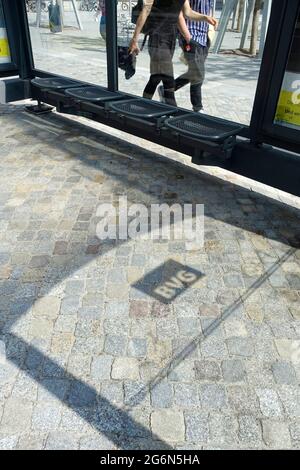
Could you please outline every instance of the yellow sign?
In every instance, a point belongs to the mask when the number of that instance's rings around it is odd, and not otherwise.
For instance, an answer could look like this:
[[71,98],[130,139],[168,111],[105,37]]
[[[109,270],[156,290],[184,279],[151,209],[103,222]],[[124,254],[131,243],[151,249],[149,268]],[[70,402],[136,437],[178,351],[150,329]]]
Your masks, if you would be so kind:
[[0,38],[0,56],[1,58],[6,57],[10,58],[10,54],[8,40],[5,38]]
[[275,122],[285,125],[289,127],[300,127],[300,78],[299,74],[294,73],[290,72],[286,72],[283,85],[282,90],[280,94],[276,113],[275,118]]

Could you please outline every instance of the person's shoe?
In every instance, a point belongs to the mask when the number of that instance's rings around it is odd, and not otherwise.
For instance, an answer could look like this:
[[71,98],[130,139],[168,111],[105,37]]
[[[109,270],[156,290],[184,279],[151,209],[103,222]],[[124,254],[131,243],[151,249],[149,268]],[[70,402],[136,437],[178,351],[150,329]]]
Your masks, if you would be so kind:
[[204,109],[202,108],[200,109],[194,109],[193,111],[197,113],[204,113]]
[[160,100],[163,103],[165,103],[165,98],[164,89],[163,85],[162,85],[158,87],[158,92]]

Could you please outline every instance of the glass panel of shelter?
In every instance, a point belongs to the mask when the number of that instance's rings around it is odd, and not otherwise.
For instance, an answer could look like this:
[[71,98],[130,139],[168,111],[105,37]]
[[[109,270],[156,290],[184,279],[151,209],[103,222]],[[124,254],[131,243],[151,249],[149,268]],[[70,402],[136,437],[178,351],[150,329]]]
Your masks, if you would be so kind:
[[51,73],[107,87],[106,41],[100,33],[101,24],[101,15],[105,14],[105,4],[103,0],[103,9],[99,7],[99,1],[78,0],[26,0],[26,4],[35,68]]
[[[134,65],[126,53],[136,25],[132,22],[132,11],[138,2],[133,0],[34,0],[26,1],[35,68],[98,85],[107,86],[106,35],[106,2],[113,1],[117,2],[118,23],[119,90],[138,96],[151,97],[152,91],[154,100],[167,99],[159,95],[162,80],[154,90],[145,89],[150,77],[150,69],[156,76],[158,71],[168,76],[173,74],[174,78],[182,77],[188,70],[188,63],[192,63],[193,73],[193,98],[189,84],[178,88],[185,80],[176,81],[177,90],[175,96],[177,104],[182,108],[199,110],[202,106],[206,114],[249,125],[261,62],[264,41],[267,29],[272,0],[265,0],[259,4],[264,6],[257,15],[258,25],[258,42],[251,45],[257,53],[253,56],[249,52],[251,44],[251,32],[255,7],[259,3],[255,0],[189,0],[196,12],[212,14],[219,22],[218,32],[213,39],[210,32],[210,48],[206,49],[207,34],[205,24],[186,23],[196,43],[192,51],[184,50],[177,28],[171,48],[171,64],[167,53],[167,57],[159,39],[154,42],[148,38]],[[199,57],[208,54],[205,64],[205,79],[202,87],[195,86],[203,79],[203,65]],[[183,0],[162,0],[162,3],[183,4]],[[145,39],[142,33],[139,39],[140,49]],[[173,20],[169,17],[166,24],[161,31]],[[193,54],[198,58],[193,64]],[[199,93],[201,87],[202,101]],[[149,51],[152,55],[151,61]]]
[[[177,31],[172,60],[176,91],[175,96],[178,106],[198,111],[203,105],[203,110],[206,114],[226,119],[248,125],[250,121],[259,73],[264,43],[272,4],[272,0],[264,0],[256,17],[258,22],[258,40],[252,46],[256,52],[254,56],[250,54],[251,41],[254,12],[257,2],[253,0],[189,0],[191,6],[195,11],[212,15],[219,21],[218,32],[207,34],[205,23],[186,22],[196,44],[192,46],[192,50],[183,52],[183,44]],[[130,72],[120,71],[119,76],[119,90],[147,97],[156,89],[152,99],[161,100],[162,82],[156,87],[145,88],[150,76],[150,66],[154,73],[162,72],[170,75],[170,68],[166,62],[169,56],[163,52],[163,42],[156,38],[153,42],[148,39],[142,50],[137,57],[136,70],[135,74],[130,78]],[[118,0],[118,45],[123,48],[129,45],[135,26],[132,22],[132,11],[138,2],[134,0]],[[162,35],[168,27],[168,23],[173,19],[169,16],[161,31]],[[190,84],[181,87],[190,77],[193,81],[193,86],[190,91]],[[145,39],[142,33],[139,39],[140,49]],[[208,53],[205,63],[205,79],[203,78],[204,72],[203,61],[201,57],[205,58]],[[170,0],[168,4],[185,3],[178,0],[174,1]],[[203,87],[195,86],[203,79]],[[156,64],[161,56],[162,64]]]

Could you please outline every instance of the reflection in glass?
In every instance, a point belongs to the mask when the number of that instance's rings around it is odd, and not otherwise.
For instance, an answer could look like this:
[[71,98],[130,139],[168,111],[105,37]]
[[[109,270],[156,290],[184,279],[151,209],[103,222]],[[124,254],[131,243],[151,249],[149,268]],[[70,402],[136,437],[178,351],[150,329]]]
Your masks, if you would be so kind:
[[52,73],[77,79],[100,85],[107,86],[106,46],[105,37],[105,4],[104,0],[92,4],[81,1],[68,1],[56,0],[46,1],[37,0],[29,3],[27,10],[34,58],[35,68]]
[[[201,70],[193,70],[194,64],[191,53],[183,50],[185,45],[178,32],[173,59],[174,78],[182,77],[177,81],[177,90],[175,96],[178,106],[198,111],[203,106],[203,113],[245,124],[249,124],[251,116],[261,61],[261,53],[263,49],[265,35],[268,24],[271,0],[265,0],[261,5],[266,4],[265,9],[260,8],[255,16],[258,21],[258,40],[256,46],[257,54],[252,57],[249,51],[251,44],[253,47],[253,14],[254,2],[244,2],[240,0],[213,1],[205,0],[190,0],[191,7],[198,12],[208,14],[207,5],[215,7],[215,16],[218,20],[225,21],[225,33],[219,53],[212,53],[212,48],[205,50],[205,45],[203,40],[202,47],[196,50],[205,57],[209,53]],[[154,47],[147,40],[145,46],[137,57],[136,72],[128,81],[123,73],[119,73],[119,90],[142,96],[146,85],[149,79],[150,67],[149,46]],[[135,26],[132,22],[132,8],[137,4],[137,0],[118,0],[118,41],[119,45],[129,44],[133,34]],[[189,80],[192,68],[192,76],[198,79],[200,74],[205,78],[202,88],[202,100],[197,93],[197,80],[194,80],[194,90],[191,89]],[[156,100],[164,100],[162,88],[158,86],[153,97]],[[229,4],[234,6],[228,18],[223,19],[225,10]],[[247,16],[246,6],[252,4],[252,14]],[[192,21],[188,27],[192,34],[195,26]],[[140,49],[144,40],[141,34],[139,42]],[[209,35],[212,41],[212,31]],[[203,64],[204,60],[196,63]],[[202,22],[202,28],[206,25]],[[156,0],[162,2],[167,0]]]

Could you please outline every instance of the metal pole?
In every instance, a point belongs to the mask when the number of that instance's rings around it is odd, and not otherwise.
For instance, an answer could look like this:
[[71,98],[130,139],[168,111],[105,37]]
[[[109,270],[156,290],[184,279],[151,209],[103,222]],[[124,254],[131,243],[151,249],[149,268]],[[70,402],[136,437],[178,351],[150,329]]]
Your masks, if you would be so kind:
[[63,29],[64,23],[64,11],[63,0],[56,0],[56,1],[60,8],[60,12],[61,22],[62,29]]
[[237,4],[233,12],[232,25],[232,30],[236,29],[235,28],[235,24],[237,16],[238,10],[238,1]]
[[268,26],[271,12],[272,4],[272,0],[264,0],[263,9],[263,13],[261,30],[260,37],[260,44],[258,58],[262,58],[265,43]]
[[212,16],[215,16],[216,8],[216,0],[213,0],[213,3]]
[[38,27],[39,28],[41,24],[41,0],[36,0],[36,27]]
[[249,0],[246,14],[246,17],[243,30],[240,46],[240,49],[244,49],[246,40],[248,35],[249,27],[251,22],[251,18],[253,13],[255,4],[255,0]]
[[111,91],[118,91],[118,44],[117,35],[118,31],[117,16],[117,0],[105,0],[106,4],[106,32],[107,38],[106,42],[107,46],[106,50],[107,54],[107,79],[108,89]]
[[212,54],[213,53],[218,53],[221,47],[226,31],[228,23],[230,19],[231,14],[235,7],[236,7],[238,0],[226,0],[225,3],[224,7],[223,7],[219,24],[218,32],[216,38],[216,39],[211,49]]
[[76,0],[71,0],[74,12],[78,26],[79,30],[83,30],[83,28],[79,13],[77,7]]

